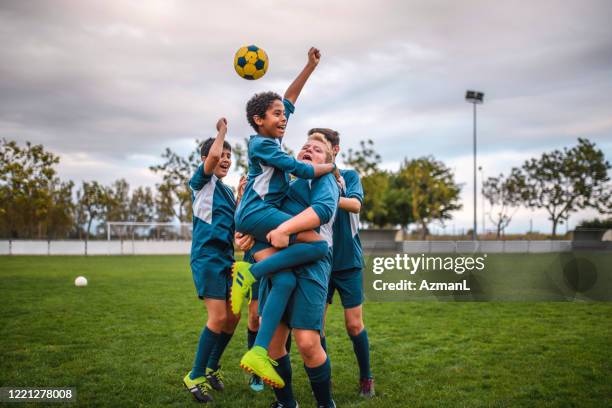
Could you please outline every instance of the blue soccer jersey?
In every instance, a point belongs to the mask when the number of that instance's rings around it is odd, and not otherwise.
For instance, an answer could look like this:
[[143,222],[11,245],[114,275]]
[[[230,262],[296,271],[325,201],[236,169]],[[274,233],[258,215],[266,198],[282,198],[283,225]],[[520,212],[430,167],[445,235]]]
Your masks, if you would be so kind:
[[[339,208],[333,227],[333,271],[337,271],[358,268],[363,268],[362,249],[358,233],[359,227],[359,214],[351,213],[345,210]],[[352,198],[357,198],[362,204],[364,196],[363,190],[358,173],[353,170],[340,170],[340,174],[344,180],[345,188],[340,192],[341,197]]]
[[[338,185],[334,176],[330,173],[313,180],[309,180],[297,179],[291,182],[289,190],[282,206],[282,210],[293,215],[297,215],[307,208],[312,207],[315,212],[319,217],[321,224],[317,230],[327,242],[331,252],[333,244],[333,230],[332,226],[338,209],[338,200],[340,196]],[[328,272],[326,275],[316,272],[322,270],[321,268],[301,268],[300,273],[310,275],[306,277],[317,281],[326,287],[328,283],[330,270],[322,268]],[[330,262],[328,256],[319,262]]]
[[191,259],[202,258],[211,258],[211,263],[206,267],[227,269],[232,267],[233,260],[234,215],[236,204],[232,190],[213,174],[209,175],[204,173],[204,166],[200,164],[189,183],[192,192],[193,210],[193,225]]
[[[301,178],[314,179],[314,166],[301,162],[282,150],[281,139],[263,136],[258,134],[250,137],[248,145],[248,162],[249,166],[248,181],[241,201],[236,212],[236,219],[239,224],[247,217],[257,217],[257,212],[263,207],[271,206],[279,208],[288,190],[290,178],[289,173]],[[285,115],[288,119],[294,111],[294,105],[287,99],[283,100],[285,108]]]

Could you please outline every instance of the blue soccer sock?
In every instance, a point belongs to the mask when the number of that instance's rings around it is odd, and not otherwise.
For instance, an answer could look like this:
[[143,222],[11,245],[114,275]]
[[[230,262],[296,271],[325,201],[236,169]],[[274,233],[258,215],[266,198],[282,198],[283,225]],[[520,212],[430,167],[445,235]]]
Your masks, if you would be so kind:
[[207,367],[208,368],[214,371],[218,370],[221,357],[232,337],[234,333],[226,333],[222,331],[219,335],[218,340],[209,356]]
[[305,369],[310,381],[311,387],[318,405],[326,407],[332,405],[331,376],[331,366],[329,358],[328,356],[325,362],[318,367],[310,368],[304,365]]
[[250,270],[251,274],[258,280],[265,275],[272,274],[285,269],[289,269],[299,265],[311,263],[323,258],[329,251],[328,243],[325,240],[308,243],[296,243],[278,252],[263,260],[251,265]]
[[285,387],[281,388],[273,388],[277,401],[284,405],[282,407],[294,408],[298,405],[295,400],[292,387],[292,371],[290,357],[288,354],[275,361],[278,363],[276,370],[279,375],[285,382]]
[[263,347],[267,350],[274,333],[284,313],[286,306],[296,284],[296,278],[292,271],[282,271],[275,274],[271,277],[272,284],[261,315],[261,321],[254,345]]
[[372,377],[370,369],[369,346],[369,342],[367,332],[365,328],[356,336],[349,336],[353,344],[353,348],[356,356],[359,367],[360,373],[360,379],[367,379]]
[[249,351],[253,346],[258,332],[257,331],[253,331],[247,328],[247,346]]
[[203,376],[204,376],[207,363],[211,353],[219,338],[220,334],[214,332],[206,326],[201,333],[192,370],[190,376],[191,380]]
[[322,335],[320,338],[321,345],[324,350],[326,353],[327,355],[327,349],[326,336]]

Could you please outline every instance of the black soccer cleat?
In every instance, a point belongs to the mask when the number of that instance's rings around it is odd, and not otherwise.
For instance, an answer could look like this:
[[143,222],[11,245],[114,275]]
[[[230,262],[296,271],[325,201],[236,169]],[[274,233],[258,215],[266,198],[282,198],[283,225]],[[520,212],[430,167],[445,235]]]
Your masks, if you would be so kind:
[[184,386],[187,388],[197,402],[202,403],[207,403],[212,401],[213,399],[210,393],[211,387],[208,383],[205,377],[199,377],[192,380],[190,377],[190,372],[184,377],[183,382]]
[[223,391],[224,389],[223,376],[220,370],[220,365],[217,370],[207,369],[205,377],[212,388],[216,391]]

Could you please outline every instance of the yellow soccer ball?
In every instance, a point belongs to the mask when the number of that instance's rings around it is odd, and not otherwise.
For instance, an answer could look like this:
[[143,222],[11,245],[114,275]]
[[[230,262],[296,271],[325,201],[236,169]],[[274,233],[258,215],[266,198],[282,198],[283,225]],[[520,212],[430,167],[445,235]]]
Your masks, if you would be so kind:
[[261,78],[266,72],[268,68],[268,56],[264,50],[254,45],[250,45],[242,47],[236,52],[234,60],[234,67],[239,76],[248,80],[255,80]]

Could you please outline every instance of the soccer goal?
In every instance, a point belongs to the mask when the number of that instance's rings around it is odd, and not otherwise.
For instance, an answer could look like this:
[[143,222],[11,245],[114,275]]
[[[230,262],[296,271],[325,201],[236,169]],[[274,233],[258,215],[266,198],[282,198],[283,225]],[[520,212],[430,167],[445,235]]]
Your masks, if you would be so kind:
[[162,240],[191,240],[192,236],[192,223],[152,222],[140,222],[114,221],[112,222],[107,222],[107,240]]

